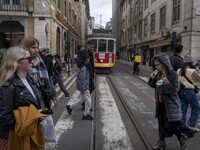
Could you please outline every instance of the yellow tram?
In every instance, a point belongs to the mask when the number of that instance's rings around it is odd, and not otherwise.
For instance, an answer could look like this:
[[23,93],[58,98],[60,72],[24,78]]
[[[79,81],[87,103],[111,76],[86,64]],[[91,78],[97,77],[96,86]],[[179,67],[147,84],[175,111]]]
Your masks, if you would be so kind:
[[114,35],[109,34],[105,33],[96,33],[88,35],[87,40],[92,42],[94,46],[94,63],[95,69],[111,69],[115,66],[116,58],[116,40],[114,36]]

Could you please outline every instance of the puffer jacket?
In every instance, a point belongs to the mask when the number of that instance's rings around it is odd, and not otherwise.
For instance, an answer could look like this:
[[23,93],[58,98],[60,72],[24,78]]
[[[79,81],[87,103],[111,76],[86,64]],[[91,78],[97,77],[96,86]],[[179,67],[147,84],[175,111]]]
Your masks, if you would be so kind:
[[84,66],[78,67],[77,72],[76,82],[76,86],[77,90],[82,91],[90,90],[89,89],[89,74],[88,67],[86,65],[82,65]]
[[[161,93],[162,94],[166,110],[168,119],[169,122],[178,121],[180,121],[182,118],[182,114],[181,109],[180,100],[177,93],[178,93],[180,86],[178,79],[178,75],[177,74],[173,69],[171,65],[170,61],[167,55],[163,53],[160,54],[154,57],[152,61],[154,61],[154,59],[158,59],[165,67],[167,72],[167,76],[169,81],[169,83],[166,83],[158,87],[158,89]],[[156,86],[156,81],[157,83],[156,76],[154,79],[150,78],[148,83],[151,87],[155,88]],[[156,113],[159,113],[157,110],[156,111]],[[153,67],[155,68],[154,64]]]
[[29,91],[18,76],[15,76],[15,77],[11,79],[6,82],[1,86],[0,87],[0,138],[3,139],[7,139],[8,137],[8,135],[9,129],[13,128],[15,124],[15,118],[13,114],[13,110],[21,106],[28,106],[31,104],[32,104],[38,109],[42,108],[41,107],[40,101],[41,103],[41,97],[40,92],[30,79],[27,79],[30,85],[35,93],[37,99],[35,100],[31,93]]

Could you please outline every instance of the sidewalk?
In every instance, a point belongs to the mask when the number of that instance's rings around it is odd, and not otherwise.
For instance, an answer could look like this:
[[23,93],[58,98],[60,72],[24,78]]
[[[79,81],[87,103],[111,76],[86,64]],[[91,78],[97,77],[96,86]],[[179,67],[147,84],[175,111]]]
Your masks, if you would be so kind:
[[[143,65],[140,64],[139,68],[140,66],[140,72],[146,76],[150,76],[149,75],[152,71],[152,67],[151,66]],[[133,67],[133,62],[130,62],[122,60],[116,60],[119,62]]]

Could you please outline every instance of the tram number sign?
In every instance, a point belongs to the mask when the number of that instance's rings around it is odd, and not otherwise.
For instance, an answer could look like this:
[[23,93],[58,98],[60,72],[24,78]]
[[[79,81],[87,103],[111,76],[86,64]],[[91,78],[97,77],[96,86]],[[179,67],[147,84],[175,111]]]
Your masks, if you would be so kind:
[[105,59],[105,53],[99,53],[99,59]]

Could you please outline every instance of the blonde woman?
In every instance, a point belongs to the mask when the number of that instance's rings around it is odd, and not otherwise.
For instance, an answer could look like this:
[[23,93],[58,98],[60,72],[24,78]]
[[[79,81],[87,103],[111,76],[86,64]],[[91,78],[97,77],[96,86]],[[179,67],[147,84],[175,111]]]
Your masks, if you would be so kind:
[[171,65],[170,61],[167,55],[163,53],[161,53],[153,58],[152,63],[153,61],[153,66],[155,70],[151,75],[151,76],[148,83],[153,88],[155,88],[156,110],[156,116],[158,120],[159,130],[159,138],[160,138],[157,144],[151,149],[156,150],[165,149],[166,145],[165,140],[165,138],[170,137],[174,134],[176,135],[180,143],[180,148],[181,150],[185,150],[186,148],[186,140],[194,136],[194,134],[191,130],[181,123],[182,116],[181,109],[180,100],[177,94],[179,89],[178,75],[177,74],[173,69]]
[[0,150],[7,150],[8,148],[8,137],[9,129],[13,128],[15,125],[15,118],[13,114],[13,110],[20,106],[27,106],[31,104],[32,104],[38,109],[42,108],[40,104],[41,98],[40,92],[37,88],[29,78],[27,78],[27,73],[31,71],[32,69],[33,60],[29,52],[24,49],[20,47],[13,47],[8,49],[7,49],[3,57],[2,64],[0,70],[1,74],[0,75]]

